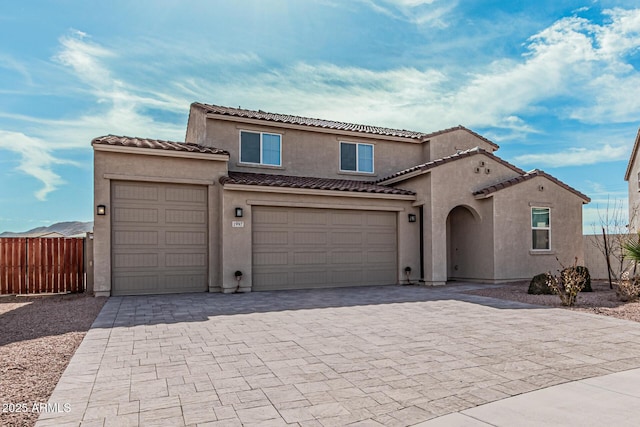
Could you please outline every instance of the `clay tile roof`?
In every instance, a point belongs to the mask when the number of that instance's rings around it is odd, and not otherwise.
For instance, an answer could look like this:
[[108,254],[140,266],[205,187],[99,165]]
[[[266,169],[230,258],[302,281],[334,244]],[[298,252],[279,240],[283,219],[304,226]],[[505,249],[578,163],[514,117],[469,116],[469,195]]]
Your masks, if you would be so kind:
[[366,125],[327,120],[290,115],[265,112],[260,110],[258,111],[199,103],[193,103],[192,106],[198,107],[207,113],[261,120],[283,123],[338,130],[358,132],[370,134],[409,138],[414,139],[423,140],[431,134],[413,131],[396,129]]
[[415,195],[415,192],[376,184],[374,182],[350,180],[307,177],[253,173],[233,172],[229,172],[228,175],[220,178],[220,184],[236,184],[277,187],[309,189],[358,192],[367,193],[399,195]]
[[91,145],[106,145],[163,150],[190,152],[195,153],[209,154],[230,155],[227,151],[211,147],[207,147],[191,143],[166,141],[153,139],[122,136],[110,135],[94,138]]
[[565,189],[573,193],[584,200],[586,204],[591,201],[589,197],[541,170],[535,169],[522,175],[497,184],[492,185],[477,191],[472,194],[475,196],[485,196],[526,181],[539,176],[545,177]]
[[377,180],[376,183],[380,183],[407,175],[413,172],[423,171],[427,171],[441,165],[465,158],[473,155],[482,154],[497,162],[502,164],[521,174],[525,173],[523,170],[509,163],[487,151],[479,147],[476,147],[471,149],[465,150],[449,156],[412,167],[395,173],[389,176]]

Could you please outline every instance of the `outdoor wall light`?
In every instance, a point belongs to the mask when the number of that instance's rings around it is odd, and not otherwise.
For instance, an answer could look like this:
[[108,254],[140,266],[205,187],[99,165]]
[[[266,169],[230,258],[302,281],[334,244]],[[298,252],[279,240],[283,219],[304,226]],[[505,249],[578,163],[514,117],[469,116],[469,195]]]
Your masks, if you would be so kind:
[[235,217],[243,217],[243,208],[239,207],[236,207],[235,210]]
[[97,205],[97,215],[102,215],[100,216],[106,215],[106,206],[104,205]]
[[417,218],[415,214],[408,214],[408,221],[411,223],[416,222]]

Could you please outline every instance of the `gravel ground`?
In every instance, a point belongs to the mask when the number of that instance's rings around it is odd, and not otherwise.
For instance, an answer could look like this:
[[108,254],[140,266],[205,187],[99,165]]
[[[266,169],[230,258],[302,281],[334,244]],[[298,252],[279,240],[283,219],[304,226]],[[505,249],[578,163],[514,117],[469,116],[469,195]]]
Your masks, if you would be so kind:
[[[584,292],[580,293],[575,306],[567,309],[598,314],[633,321],[640,322],[640,301],[625,303],[618,300],[616,296],[615,291],[610,289],[608,282],[592,281],[592,286],[593,292]],[[560,302],[560,298],[556,295],[531,295],[527,294],[529,282],[515,282],[506,284],[502,287],[490,288],[467,292],[472,294],[527,303],[564,308]]]
[[34,404],[46,403],[72,356],[107,299],[77,294],[71,295],[21,296],[0,296],[0,405],[0,426],[33,426],[40,414],[32,408]]

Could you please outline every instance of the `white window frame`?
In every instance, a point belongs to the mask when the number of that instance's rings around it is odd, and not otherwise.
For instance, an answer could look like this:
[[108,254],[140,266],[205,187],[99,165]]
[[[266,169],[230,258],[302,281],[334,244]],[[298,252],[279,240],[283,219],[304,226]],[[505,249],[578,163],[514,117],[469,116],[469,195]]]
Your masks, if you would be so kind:
[[[551,251],[551,208],[547,206],[532,206],[530,212],[531,235],[531,250],[536,252]],[[548,230],[548,248],[542,249],[537,249],[533,248],[533,230]],[[548,213],[549,222],[548,220],[548,226],[544,227],[534,226],[533,223],[533,209],[547,209]]]
[[[371,175],[375,174],[375,144],[343,141],[340,141],[339,144],[338,161],[339,159],[339,171],[341,172],[350,173],[367,174]],[[345,144],[356,145],[356,170],[346,170],[342,168],[342,145]],[[360,168],[358,154],[358,147],[362,145],[363,146],[370,146],[372,149],[372,171],[361,171]]]
[[[282,167],[282,134],[271,132],[267,132],[244,129],[241,129],[239,133],[238,152],[238,162],[241,164],[253,165],[257,165],[275,167]],[[261,135],[260,136],[260,144],[259,148],[260,158],[260,163],[242,161],[242,132],[257,134]],[[279,164],[269,164],[263,163],[263,135],[277,135],[280,140]]]

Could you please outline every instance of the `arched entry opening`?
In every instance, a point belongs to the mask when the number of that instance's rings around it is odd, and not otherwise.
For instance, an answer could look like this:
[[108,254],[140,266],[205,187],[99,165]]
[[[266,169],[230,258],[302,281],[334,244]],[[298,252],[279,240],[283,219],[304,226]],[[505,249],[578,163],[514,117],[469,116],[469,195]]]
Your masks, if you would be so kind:
[[472,207],[460,205],[452,209],[448,214],[446,223],[447,231],[447,280],[456,280],[475,279],[482,278],[483,264],[483,257],[487,255],[482,253],[485,246],[482,241],[481,219],[478,213]]

